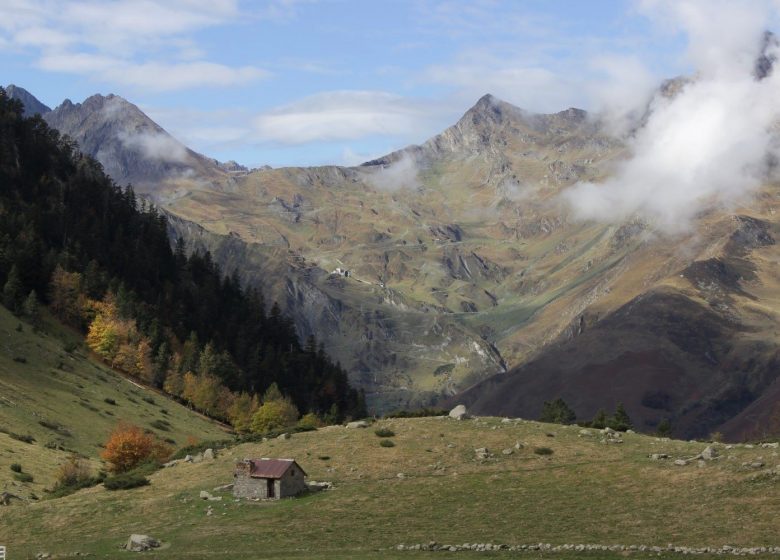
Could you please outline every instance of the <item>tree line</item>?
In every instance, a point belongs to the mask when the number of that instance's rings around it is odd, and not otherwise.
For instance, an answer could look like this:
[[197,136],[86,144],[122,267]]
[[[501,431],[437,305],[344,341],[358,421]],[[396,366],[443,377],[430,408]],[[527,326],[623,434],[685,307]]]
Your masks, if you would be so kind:
[[0,87],[0,281],[3,304],[15,313],[36,316],[38,303],[48,306],[60,320],[83,331],[90,347],[108,363],[182,399],[208,414],[232,421],[236,409],[257,411],[258,397],[275,384],[298,410],[338,419],[366,415],[364,394],[350,386],[345,370],[331,360],[313,337],[302,344],[291,321],[275,303],[268,309],[260,291],[244,287],[236,273],[225,275],[206,252],[187,255],[183,239],[171,247],[165,215],[135,194],[131,186],[121,188],[106,175],[98,162],[80,152],[75,142],[48,126],[40,117],[22,118],[22,103],[10,99]]

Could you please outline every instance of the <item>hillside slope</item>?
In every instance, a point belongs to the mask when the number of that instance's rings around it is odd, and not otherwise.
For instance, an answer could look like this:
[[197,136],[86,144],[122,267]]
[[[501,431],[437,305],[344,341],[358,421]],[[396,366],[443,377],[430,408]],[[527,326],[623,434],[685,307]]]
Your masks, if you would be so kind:
[[[53,486],[58,467],[70,453],[77,453],[92,459],[96,468],[103,443],[119,422],[128,422],[152,431],[175,447],[187,445],[189,440],[201,440],[225,437],[226,431],[222,426],[195,413],[158,392],[128,380],[90,357],[78,334],[63,327],[52,319],[46,321],[43,331],[35,331],[30,324],[16,317],[0,305],[0,428],[0,489],[25,498],[33,494],[43,498],[45,488]],[[24,484],[15,480],[9,466],[18,462],[34,479],[32,484]],[[31,435],[35,442],[28,444],[13,438],[8,434]]]
[[[115,557],[130,533],[148,534],[164,542],[153,554],[155,558],[183,558],[219,556],[234,558],[428,558],[431,552],[396,551],[397,544],[444,543],[645,545],[650,546],[778,546],[776,521],[780,508],[776,495],[779,474],[777,449],[716,445],[717,459],[677,466],[672,461],[700,454],[707,444],[665,440],[629,433],[620,445],[603,443],[604,434],[591,431],[581,435],[580,428],[487,418],[461,422],[439,418],[384,420],[380,425],[393,431],[395,447],[382,447],[371,429],[348,429],[336,426],[257,444],[245,444],[218,452],[217,459],[196,464],[182,463],[154,474],[149,486],[118,495],[98,486],[64,498],[18,507],[0,508],[0,540],[21,557],[45,551],[55,554],[89,553],[99,558]],[[231,481],[235,462],[246,457],[294,457],[313,480],[334,482],[333,490],[274,502],[234,501],[229,492],[213,490]],[[436,558],[515,558],[517,552],[436,554]],[[604,552],[587,555],[594,558],[621,558],[624,552]],[[202,489],[223,498],[217,502],[199,499]],[[582,558],[584,553],[571,551],[553,557]],[[659,557],[657,553],[632,552],[632,558]],[[474,450],[486,447],[488,456],[481,460]],[[553,452],[542,456],[533,450],[544,446]],[[668,454],[668,459],[652,460],[648,454]],[[762,467],[742,466],[762,462]]]

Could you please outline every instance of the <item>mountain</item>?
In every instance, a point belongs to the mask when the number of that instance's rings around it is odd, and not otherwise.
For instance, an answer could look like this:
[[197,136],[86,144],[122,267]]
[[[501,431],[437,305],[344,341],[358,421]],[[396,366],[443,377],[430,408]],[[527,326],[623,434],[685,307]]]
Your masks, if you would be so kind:
[[[147,191],[168,216],[171,238],[184,237],[189,251],[209,250],[223,270],[234,270],[290,314],[301,337],[315,336],[350,373],[352,382],[365,389],[374,411],[463,400],[481,412],[536,417],[543,401],[563,396],[582,419],[622,401],[639,429],[652,430],[664,418],[671,420],[676,434],[689,437],[720,431],[733,439],[755,435],[772,423],[778,387],[778,277],[770,263],[777,260],[778,221],[774,187],[768,183],[753,202],[731,212],[714,210],[698,216],[693,232],[671,240],[637,217],[612,225],[572,220],[557,196],[576,181],[601,181],[627,153],[623,139],[616,137],[595,117],[575,108],[548,115],[533,114],[486,94],[453,126],[429,140],[357,166],[242,170],[211,164],[201,181],[197,165],[191,174],[164,171],[161,182],[149,181]],[[106,153],[85,137],[103,133],[121,160],[128,149],[125,129],[135,120],[160,133],[146,116],[116,120],[104,131],[89,111],[101,113],[108,97],[82,103],[86,149],[107,165]],[[674,80],[661,87],[659,95],[673,95]]]
[[45,115],[51,111],[50,108],[41,102],[28,91],[12,84],[6,87],[6,92],[9,98],[20,101],[24,107],[24,117],[30,117],[36,114]]
[[178,185],[224,180],[228,175],[216,161],[205,157],[187,148],[156,124],[135,105],[116,95],[92,95],[80,104],[67,100],[44,116],[48,124],[77,142],[82,151],[96,158],[103,166],[105,171],[121,186],[130,183],[140,192],[156,189],[166,182],[174,182]]

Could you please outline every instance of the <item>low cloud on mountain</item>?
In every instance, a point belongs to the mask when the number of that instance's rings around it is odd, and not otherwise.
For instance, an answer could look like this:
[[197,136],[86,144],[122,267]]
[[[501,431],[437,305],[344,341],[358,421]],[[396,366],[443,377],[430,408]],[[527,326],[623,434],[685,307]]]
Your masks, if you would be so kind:
[[662,230],[671,233],[687,230],[696,214],[715,205],[734,205],[756,190],[767,177],[773,149],[771,126],[780,116],[780,104],[777,97],[780,74],[772,72],[761,80],[756,75],[756,62],[764,50],[770,58],[778,55],[778,44],[764,41],[766,24],[777,16],[778,5],[767,2],[744,1],[740,2],[657,1],[642,3],[642,10],[661,25],[685,33],[689,41],[688,62],[699,71],[692,80],[678,83],[678,91],[666,95],[659,92],[648,106],[646,120],[629,141],[630,157],[620,163],[604,183],[579,183],[563,194],[577,218],[616,222],[636,213]]

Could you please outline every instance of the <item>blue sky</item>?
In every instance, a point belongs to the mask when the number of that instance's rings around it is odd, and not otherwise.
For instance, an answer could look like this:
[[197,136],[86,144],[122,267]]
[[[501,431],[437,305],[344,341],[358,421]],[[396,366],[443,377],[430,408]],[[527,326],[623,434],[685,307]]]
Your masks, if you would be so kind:
[[488,92],[528,110],[550,112],[576,106],[595,110],[641,96],[660,79],[691,71],[684,54],[688,37],[658,14],[663,0],[550,0],[546,1],[438,0],[282,0],[244,3],[237,0],[152,0],[95,2],[91,0],[3,0],[0,4],[0,83],[21,85],[53,108],[66,98],[78,103],[93,93],[116,93],[137,104],[162,126],[192,148],[221,160],[233,159],[250,166],[353,164],[425,139],[454,123],[481,95]]

